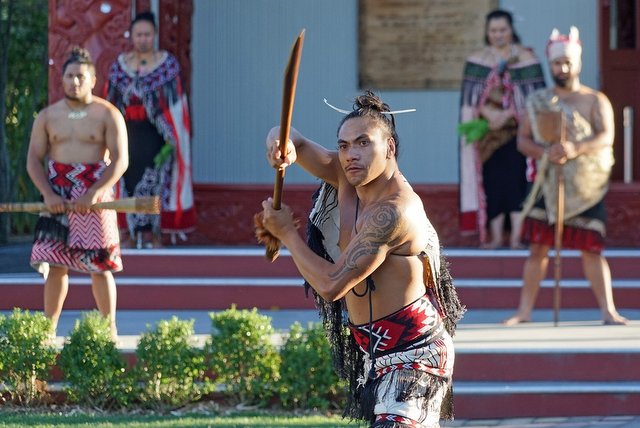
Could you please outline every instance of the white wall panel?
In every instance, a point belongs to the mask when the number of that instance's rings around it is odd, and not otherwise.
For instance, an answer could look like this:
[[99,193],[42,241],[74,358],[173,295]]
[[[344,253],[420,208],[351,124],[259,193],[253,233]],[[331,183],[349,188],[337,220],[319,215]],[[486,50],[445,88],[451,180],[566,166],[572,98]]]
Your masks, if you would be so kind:
[[[194,129],[193,154],[194,180],[199,183],[270,183],[275,175],[265,162],[264,138],[268,130],[279,121],[283,71],[290,47],[301,28],[307,28],[297,92],[293,124],[309,137],[330,148],[334,147],[340,114],[326,107],[321,100],[325,97],[335,105],[348,108],[358,91],[357,84],[357,0],[195,0],[193,26],[193,91],[192,98]],[[381,91],[383,99],[394,109],[415,107],[419,112],[396,117],[400,141],[400,167],[412,183],[454,183],[458,181],[458,156],[456,135],[458,91],[421,91]],[[525,43],[534,47],[539,56],[543,56],[547,37],[554,25],[566,33],[570,24],[580,27],[585,50],[582,82],[594,86],[597,79],[596,0],[502,0],[501,5],[515,13],[516,25]],[[307,183],[315,181],[295,166],[287,174],[286,183]]]

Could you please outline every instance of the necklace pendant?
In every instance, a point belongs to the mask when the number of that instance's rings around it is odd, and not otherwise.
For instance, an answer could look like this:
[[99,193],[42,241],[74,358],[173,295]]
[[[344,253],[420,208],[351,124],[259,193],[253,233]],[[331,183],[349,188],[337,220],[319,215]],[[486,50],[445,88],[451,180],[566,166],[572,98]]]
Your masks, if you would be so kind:
[[85,118],[87,116],[87,112],[84,110],[80,111],[70,111],[68,114],[68,118],[72,120],[77,120]]

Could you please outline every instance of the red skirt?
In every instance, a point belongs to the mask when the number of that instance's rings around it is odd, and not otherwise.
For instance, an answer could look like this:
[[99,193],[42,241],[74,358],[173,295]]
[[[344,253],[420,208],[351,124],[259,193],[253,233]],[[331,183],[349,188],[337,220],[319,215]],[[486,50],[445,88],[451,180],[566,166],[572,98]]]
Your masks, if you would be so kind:
[[[79,272],[92,273],[111,271],[116,272],[122,270],[122,264],[116,213],[112,210],[97,210],[84,214],[73,212],[56,215],[45,214],[41,216],[36,227],[30,262],[33,268],[44,274],[49,268],[45,265],[64,266]],[[69,165],[49,160],[49,180],[55,192],[67,200],[73,200],[84,194],[88,188],[100,178],[107,165],[103,162],[92,164],[74,163]],[[113,201],[114,191],[105,192],[102,201]]]
[[[606,213],[604,202],[600,201],[596,205],[573,217],[564,221],[562,244],[562,249],[573,249],[600,254],[604,248],[606,228]],[[525,219],[522,232],[522,242],[539,244],[553,247],[555,244],[555,225],[548,223],[544,198],[542,198],[534,207]]]

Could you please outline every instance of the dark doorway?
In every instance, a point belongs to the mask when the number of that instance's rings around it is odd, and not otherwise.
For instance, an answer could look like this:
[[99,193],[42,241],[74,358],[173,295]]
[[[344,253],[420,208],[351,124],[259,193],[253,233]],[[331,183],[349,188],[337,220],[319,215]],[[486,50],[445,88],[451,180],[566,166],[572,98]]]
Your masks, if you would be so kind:
[[[600,16],[600,62],[602,90],[610,99],[613,105],[616,122],[614,152],[616,161],[611,179],[621,182],[625,177],[625,163],[628,177],[633,181],[640,181],[640,17],[640,7],[637,0],[599,0]],[[625,150],[625,140],[627,140],[631,150]],[[625,130],[625,124],[629,125]]]

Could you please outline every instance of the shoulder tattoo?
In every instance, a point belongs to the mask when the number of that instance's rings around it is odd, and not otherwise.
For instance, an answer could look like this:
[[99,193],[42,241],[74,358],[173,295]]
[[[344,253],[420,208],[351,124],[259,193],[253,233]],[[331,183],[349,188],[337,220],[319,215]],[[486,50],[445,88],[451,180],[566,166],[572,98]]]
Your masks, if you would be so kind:
[[358,262],[365,256],[377,254],[380,247],[385,244],[391,244],[399,227],[399,219],[397,207],[393,204],[385,202],[379,204],[370,211],[364,221],[363,228],[357,236],[355,244],[348,252],[343,265],[338,267],[337,271],[330,275],[332,279],[358,268]]

